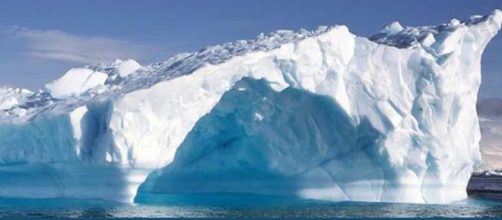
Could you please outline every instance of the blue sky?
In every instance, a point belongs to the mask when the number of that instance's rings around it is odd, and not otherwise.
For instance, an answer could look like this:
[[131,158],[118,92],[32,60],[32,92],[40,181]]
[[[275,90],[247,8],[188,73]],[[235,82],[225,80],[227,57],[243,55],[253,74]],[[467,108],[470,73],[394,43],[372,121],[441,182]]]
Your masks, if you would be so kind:
[[[452,18],[465,18],[474,14],[488,14],[496,8],[502,8],[502,0],[336,0],[327,1],[315,0],[181,0],[72,0],[46,0],[42,1],[10,0],[0,0],[0,85],[23,87],[34,89],[42,88],[45,83],[56,78],[69,68],[97,62],[111,62],[117,58],[134,58],[145,64],[156,61],[161,61],[176,53],[195,51],[205,46],[243,39],[252,38],[262,32],[269,32],[279,29],[313,29],[320,25],[345,24],[353,33],[363,36],[369,36],[376,32],[383,26],[396,20],[405,25],[431,25],[449,21]],[[483,84],[481,90],[481,97],[502,97],[502,35],[499,35],[490,43],[483,58]]]

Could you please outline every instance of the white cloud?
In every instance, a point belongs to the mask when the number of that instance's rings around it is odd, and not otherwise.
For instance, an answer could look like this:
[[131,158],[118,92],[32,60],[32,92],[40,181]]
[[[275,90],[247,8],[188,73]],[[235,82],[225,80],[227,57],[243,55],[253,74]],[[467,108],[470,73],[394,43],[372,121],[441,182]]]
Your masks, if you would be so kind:
[[75,35],[57,30],[34,30],[26,28],[14,27],[6,30],[2,31],[16,38],[26,42],[26,48],[22,53],[35,58],[85,63],[111,62],[118,58],[129,58],[140,59],[142,55],[147,51],[147,48],[126,40],[117,39],[95,36],[89,36]]

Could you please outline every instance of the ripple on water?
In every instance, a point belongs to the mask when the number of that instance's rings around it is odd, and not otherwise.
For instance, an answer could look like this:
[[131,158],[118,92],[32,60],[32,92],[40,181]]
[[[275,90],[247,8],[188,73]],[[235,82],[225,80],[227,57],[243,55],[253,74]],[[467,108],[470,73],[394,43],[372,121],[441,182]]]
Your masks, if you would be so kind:
[[346,202],[332,202],[297,199],[293,198],[240,195],[173,195],[158,197],[150,202],[144,201],[140,204],[123,204],[92,200],[60,199],[14,199],[0,198],[0,217],[20,217],[24,218],[57,217],[502,217],[502,201],[477,199],[472,198],[464,201],[446,205],[434,205],[412,204]]

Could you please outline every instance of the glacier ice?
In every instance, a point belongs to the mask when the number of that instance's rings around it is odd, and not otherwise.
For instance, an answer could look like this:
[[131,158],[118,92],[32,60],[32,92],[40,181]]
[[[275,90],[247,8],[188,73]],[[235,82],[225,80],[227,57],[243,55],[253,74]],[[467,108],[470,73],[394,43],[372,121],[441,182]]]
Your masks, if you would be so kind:
[[488,16],[474,16],[464,21],[455,20],[438,26],[404,27],[395,22],[370,38],[357,37],[344,26],[322,27],[315,31],[278,31],[269,35],[260,35],[256,40],[240,41],[206,48],[194,53],[177,55],[164,62],[143,66],[132,60],[93,65],[68,71],[64,76],[47,85],[47,91],[23,95],[14,102],[1,100],[0,129],[0,196],[19,197],[72,197],[144,202],[146,194],[195,193],[246,193],[296,196],[313,199],[429,203],[445,203],[465,198],[467,181],[480,160],[479,145],[480,135],[476,107],[477,92],[481,81],[480,59],[484,48],[501,27],[502,12],[497,10]]
[[7,110],[19,105],[21,103],[26,99],[26,97],[33,95],[33,92],[29,90],[25,89],[15,88],[11,88],[5,87],[7,88],[1,88],[0,86],[0,110]]
[[73,68],[68,71],[60,78],[46,85],[46,87],[52,97],[57,98],[66,98],[70,96],[76,96],[80,95],[88,90],[104,84],[108,76],[106,73],[99,72],[84,68]]
[[136,61],[132,59],[129,59],[124,61],[120,60],[118,60],[114,63],[117,65],[117,70],[119,74],[121,77],[125,77],[132,73],[136,72],[137,70],[141,68],[141,65]]

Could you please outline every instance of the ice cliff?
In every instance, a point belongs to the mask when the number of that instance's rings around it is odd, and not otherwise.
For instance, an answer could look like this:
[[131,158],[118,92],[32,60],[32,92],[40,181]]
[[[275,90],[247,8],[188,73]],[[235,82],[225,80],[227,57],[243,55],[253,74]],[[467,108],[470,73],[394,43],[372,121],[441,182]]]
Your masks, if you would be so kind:
[[446,24],[422,27],[402,27],[397,21],[370,38],[357,37],[344,26],[322,27],[315,31],[279,31],[250,40],[209,47],[194,53],[177,55],[164,62],[143,66],[132,60],[87,66],[70,70],[62,77],[46,85],[46,91],[34,92],[6,88],[0,90],[0,197],[64,197],[95,198],[131,202],[149,202],[146,195],[192,193],[243,193],[294,196],[313,199],[429,203],[445,203],[465,198],[467,181],[480,160],[479,146],[480,134],[476,108],[476,97],[481,80],[480,59],[484,48],[501,27],[502,12],[497,10],[488,16],[474,16],[464,21],[454,20]]

